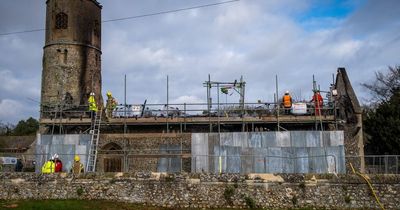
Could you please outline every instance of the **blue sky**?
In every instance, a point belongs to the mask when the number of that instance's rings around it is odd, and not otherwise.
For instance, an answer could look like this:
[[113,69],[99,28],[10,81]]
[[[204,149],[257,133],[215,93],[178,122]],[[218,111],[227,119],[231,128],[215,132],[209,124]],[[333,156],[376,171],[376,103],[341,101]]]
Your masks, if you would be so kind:
[[351,1],[347,0],[313,0],[308,9],[301,13],[295,16],[296,21],[301,25],[307,30],[313,31],[322,29],[336,27],[338,23],[342,20],[346,19],[350,15],[356,10],[363,6],[366,0]]
[[350,1],[342,0],[326,0],[322,1],[313,1],[310,7],[303,15],[299,17],[300,21],[306,21],[307,19],[314,18],[324,18],[328,17],[339,18],[344,18],[350,14],[356,9],[361,6],[362,6],[361,2]]
[[[229,4],[125,21],[105,23],[102,28],[102,62],[103,94],[110,89],[119,101],[123,101],[123,78],[126,73],[128,80],[127,103],[141,103],[146,99],[151,103],[166,103],[165,85],[166,75],[170,77],[170,102],[175,103],[205,102],[206,92],[202,85],[209,73],[214,80],[233,81],[243,75],[247,83],[246,94],[246,102],[254,102],[258,100],[272,101],[275,90],[274,76],[278,74],[281,91],[289,90],[295,97],[308,99],[311,95],[312,78],[314,74],[322,89],[328,89],[331,82],[331,77],[338,67],[345,67],[361,102],[365,102],[369,95],[359,84],[372,80],[376,71],[385,70],[388,66],[400,65],[398,55],[400,44],[400,1],[394,0],[376,1],[372,0],[325,1],[309,0],[243,0]],[[40,101],[41,67],[44,39],[44,32],[38,32],[0,37],[0,122],[15,122],[32,116],[39,117],[39,105],[36,101]],[[45,0],[1,0],[0,5],[0,33],[30,29],[43,28],[45,21]],[[144,14],[217,2],[222,0],[99,0],[103,6],[102,15],[103,20]],[[227,100],[236,101],[233,97]]]

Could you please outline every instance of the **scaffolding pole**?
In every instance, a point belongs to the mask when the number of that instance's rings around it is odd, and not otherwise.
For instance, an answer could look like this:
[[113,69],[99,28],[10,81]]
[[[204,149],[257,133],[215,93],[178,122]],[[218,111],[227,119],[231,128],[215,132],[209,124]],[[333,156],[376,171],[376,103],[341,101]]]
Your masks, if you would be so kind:
[[217,85],[217,119],[218,133],[219,136],[220,132],[220,108],[219,93],[219,87],[220,87],[218,83]]
[[242,132],[246,131],[245,130],[244,115],[245,117],[245,106],[244,102],[245,98],[244,97],[245,91],[245,87],[243,79],[243,76],[241,76],[240,81],[240,102],[241,110],[242,114],[241,112],[242,124]]
[[[321,130],[323,131],[322,116],[322,114],[323,106],[319,106],[319,99],[317,95],[317,92],[320,91],[320,87],[318,84],[318,90],[317,88],[316,79],[315,81],[315,77],[313,74],[313,86],[314,102],[314,109],[315,123],[315,127],[317,131],[318,129],[318,120],[319,120]],[[317,108],[316,104],[318,104],[318,119],[317,118]]]
[[280,130],[280,125],[279,116],[280,108],[278,96],[279,92],[278,85],[278,76],[276,75],[275,79],[276,87],[275,102],[277,109],[276,108],[277,112],[276,111],[277,115],[276,113],[277,120],[277,128],[279,132]]
[[124,76],[124,134],[128,133],[127,132],[127,125],[126,121],[127,117],[127,109],[126,94],[126,73]]
[[166,119],[167,133],[169,133],[169,124],[168,119],[169,121],[168,117],[169,119],[169,77],[167,74],[166,86],[168,87],[166,88],[167,94],[167,114]]
[[[209,122],[210,128],[210,132],[214,131],[213,130],[212,128],[211,115],[211,109],[212,105],[211,90],[212,86],[217,88],[217,120],[218,118],[217,125],[218,129],[217,127],[218,133],[220,129],[220,105],[219,94],[220,88],[228,88],[233,90],[239,94],[240,96],[238,109],[234,109],[234,111],[237,111],[241,113],[242,125],[242,131],[244,131],[245,127],[244,117],[245,111],[245,83],[243,80],[243,76],[241,76],[240,81],[235,80],[234,82],[221,82],[211,81],[210,76],[209,74],[208,77],[208,81],[206,81],[202,84],[207,88],[207,107]],[[236,87],[240,88],[240,90],[237,90]]]
[[208,75],[207,90],[207,106],[209,121],[209,130],[210,134],[212,132],[211,115],[211,91],[210,93],[211,85],[211,81],[210,74]]

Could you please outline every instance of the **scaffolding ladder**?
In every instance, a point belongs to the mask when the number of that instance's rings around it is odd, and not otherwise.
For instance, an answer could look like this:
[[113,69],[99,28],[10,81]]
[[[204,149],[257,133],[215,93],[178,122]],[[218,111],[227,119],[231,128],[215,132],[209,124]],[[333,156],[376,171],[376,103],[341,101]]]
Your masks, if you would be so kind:
[[91,139],[89,152],[87,164],[86,169],[87,172],[95,172],[97,157],[97,153],[98,153],[97,149],[99,138],[100,133],[101,117],[102,113],[102,109],[98,110],[100,111],[95,112],[95,118],[93,123],[92,124],[92,130],[89,132],[92,134]]

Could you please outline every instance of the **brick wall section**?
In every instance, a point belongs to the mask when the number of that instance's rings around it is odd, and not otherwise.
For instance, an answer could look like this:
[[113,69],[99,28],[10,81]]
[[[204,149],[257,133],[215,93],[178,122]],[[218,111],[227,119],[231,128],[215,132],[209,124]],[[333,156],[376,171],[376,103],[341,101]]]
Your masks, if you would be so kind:
[[[185,174],[134,173],[128,174],[117,173],[97,174],[87,174],[74,178],[68,174],[60,174],[42,175],[31,173],[0,173],[0,199],[99,199],[137,203],[152,206],[194,208],[217,208],[226,207],[247,208],[249,201],[253,201],[256,206],[267,208],[294,208],[312,207],[332,209],[353,208],[377,209],[378,207],[367,186],[358,176],[350,175],[341,175],[337,177],[330,175],[317,175],[315,180],[309,175],[298,174],[294,175],[241,175]],[[385,176],[370,176],[377,193],[386,209],[398,209],[400,186],[400,175]]]

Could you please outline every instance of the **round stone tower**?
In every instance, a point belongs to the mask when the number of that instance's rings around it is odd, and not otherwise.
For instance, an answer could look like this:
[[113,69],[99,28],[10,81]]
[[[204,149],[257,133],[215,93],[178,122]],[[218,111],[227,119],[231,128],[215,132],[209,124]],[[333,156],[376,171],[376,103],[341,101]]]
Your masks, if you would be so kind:
[[43,61],[42,81],[41,100],[42,108],[52,109],[55,107],[64,107],[64,109],[84,109],[83,106],[89,104],[87,102],[90,92],[95,92],[97,105],[102,106],[101,87],[101,12],[102,6],[95,0],[47,0],[46,21],[46,31]]

